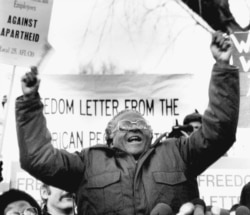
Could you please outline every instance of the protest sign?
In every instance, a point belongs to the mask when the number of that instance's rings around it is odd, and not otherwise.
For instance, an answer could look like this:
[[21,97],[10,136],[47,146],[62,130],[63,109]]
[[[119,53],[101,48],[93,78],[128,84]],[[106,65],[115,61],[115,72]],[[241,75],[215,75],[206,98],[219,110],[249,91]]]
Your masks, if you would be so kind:
[[52,8],[52,0],[0,0],[0,59],[1,63],[19,66],[28,66],[37,65],[49,47],[47,39]]
[[250,72],[250,35],[248,31],[244,32],[233,32],[235,33],[231,34],[231,38],[234,44],[233,59],[233,64],[239,67],[240,71],[243,72]]

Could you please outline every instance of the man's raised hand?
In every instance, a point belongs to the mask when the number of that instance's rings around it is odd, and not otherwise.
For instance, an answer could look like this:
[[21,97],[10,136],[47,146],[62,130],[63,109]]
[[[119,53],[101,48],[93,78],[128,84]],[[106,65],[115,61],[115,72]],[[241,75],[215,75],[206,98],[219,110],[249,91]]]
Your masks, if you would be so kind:
[[21,77],[21,82],[23,94],[25,98],[30,98],[34,96],[35,96],[38,91],[39,86],[40,84],[40,80],[38,76],[38,74],[37,67],[31,67],[30,71],[25,73],[25,75]]

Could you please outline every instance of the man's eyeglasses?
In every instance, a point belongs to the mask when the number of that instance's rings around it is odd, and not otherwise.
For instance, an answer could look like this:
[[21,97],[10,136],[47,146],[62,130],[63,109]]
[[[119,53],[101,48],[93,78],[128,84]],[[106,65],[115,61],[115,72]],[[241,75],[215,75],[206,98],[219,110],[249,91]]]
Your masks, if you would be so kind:
[[37,208],[33,207],[29,207],[31,208],[27,208],[22,212],[17,212],[11,211],[6,213],[8,214],[5,215],[38,215],[38,211]]
[[149,126],[148,124],[145,120],[141,119],[135,121],[123,120],[119,121],[113,132],[117,130],[124,131],[136,130],[139,129],[139,130],[148,129],[150,130],[151,128],[150,124]]

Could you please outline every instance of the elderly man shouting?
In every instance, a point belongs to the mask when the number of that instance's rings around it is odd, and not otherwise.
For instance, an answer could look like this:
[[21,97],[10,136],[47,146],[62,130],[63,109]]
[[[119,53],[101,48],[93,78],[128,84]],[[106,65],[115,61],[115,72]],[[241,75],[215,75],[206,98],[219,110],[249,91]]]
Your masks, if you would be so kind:
[[[211,52],[216,61],[212,71],[209,89],[209,104],[202,117],[202,127],[189,137],[171,138],[161,141],[157,141],[152,145],[152,129],[140,113],[130,110],[125,110],[117,114],[108,124],[106,130],[106,144],[96,145],[78,152],[72,153],[54,148],[51,143],[51,136],[46,126],[46,122],[43,112],[43,106],[38,91],[40,81],[34,69],[24,75],[21,80],[23,95],[16,99],[16,122],[21,164],[22,168],[45,183],[76,194],[78,215],[93,214],[147,215],[159,204],[169,205],[175,214],[183,203],[199,197],[198,187],[196,178],[200,174],[226,152],[234,144],[239,112],[239,73],[237,68],[229,64],[232,50],[232,42],[229,37],[225,37],[221,32],[215,32],[212,37]],[[164,124],[164,121],[158,123]]]

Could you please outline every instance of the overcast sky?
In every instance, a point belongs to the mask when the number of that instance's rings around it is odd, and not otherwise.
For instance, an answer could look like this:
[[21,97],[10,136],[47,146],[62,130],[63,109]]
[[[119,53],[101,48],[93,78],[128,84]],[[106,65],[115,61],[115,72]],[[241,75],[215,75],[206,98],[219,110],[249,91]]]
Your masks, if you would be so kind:
[[[118,1],[110,0],[54,0],[49,33],[48,37],[50,42],[53,47],[53,51],[48,55],[43,68],[45,73],[57,73],[61,74],[70,73],[78,73],[83,70],[87,72],[99,72],[103,69],[103,65],[109,67],[113,66],[114,72],[135,71],[141,73],[181,73],[185,72],[196,73],[200,73],[200,67],[210,65],[212,61],[209,49],[210,38],[210,34],[200,26],[197,26],[190,16],[172,0],[122,0]],[[245,28],[249,23],[249,0],[229,0],[231,11],[240,25]],[[1,67],[0,80],[0,94],[3,92],[7,83],[5,79],[10,80],[13,67],[5,65]]]

